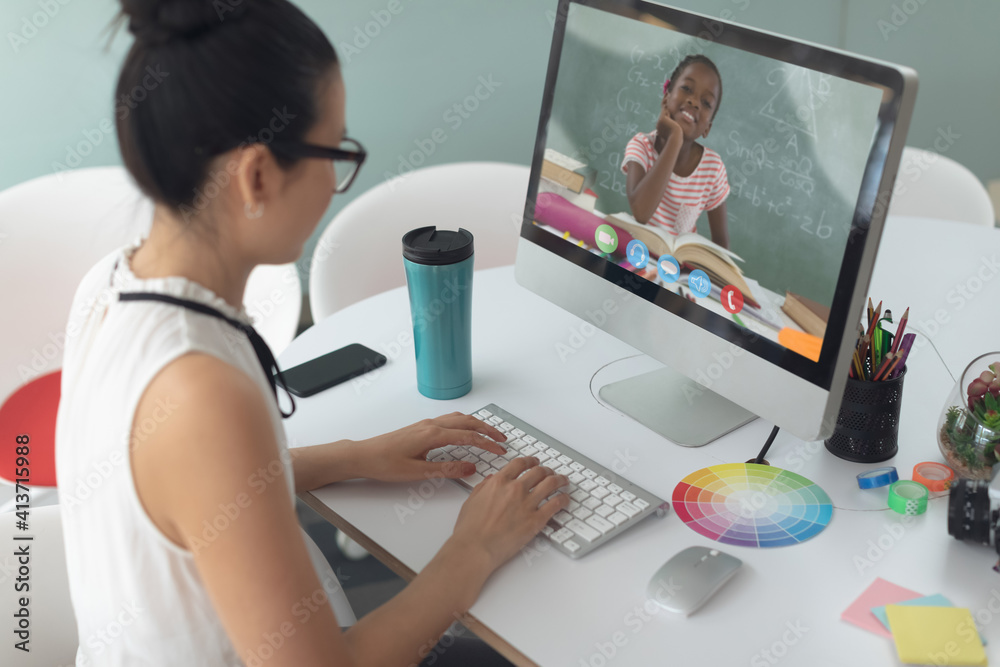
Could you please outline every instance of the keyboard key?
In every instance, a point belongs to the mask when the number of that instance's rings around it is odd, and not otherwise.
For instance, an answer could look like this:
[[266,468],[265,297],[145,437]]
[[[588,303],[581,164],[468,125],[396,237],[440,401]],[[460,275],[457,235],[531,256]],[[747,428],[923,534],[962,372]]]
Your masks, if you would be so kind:
[[620,525],[628,520],[628,518],[625,514],[616,511],[607,517],[615,526]]
[[588,468],[587,468],[581,472],[588,479],[593,479],[597,477],[597,473],[594,471]]
[[584,481],[579,482],[579,488],[589,493],[592,490],[598,486],[593,480],[587,479],[582,480]]
[[581,489],[576,489],[578,490],[572,492],[570,495],[572,499],[582,503],[585,500],[590,497],[589,494]]
[[523,447],[520,451],[521,456],[532,456],[537,453],[537,449],[531,445]]
[[611,507],[614,507],[618,504],[623,501],[621,497],[615,494],[611,494],[603,499],[605,504]]
[[570,467],[563,465],[555,469],[556,473],[567,476],[573,472]]
[[525,435],[525,433],[523,430],[515,428],[516,429],[512,429],[510,434],[515,438],[519,438]]
[[644,500],[640,498],[638,498],[631,502],[642,511],[648,507],[649,507],[649,503]]
[[592,496],[598,499],[602,499],[606,496],[611,495],[607,488],[600,486],[598,486],[590,492]]
[[514,429],[514,426],[508,422],[504,421],[496,428],[501,431],[505,433]]
[[550,447],[549,447],[545,450],[549,457],[556,458],[558,458],[561,454],[559,451],[554,448]]
[[617,505],[616,508],[619,512],[626,514],[630,518],[631,518],[639,514],[641,511],[631,503],[627,501],[623,501],[623,502]]
[[483,461],[490,463],[499,456],[491,452],[485,451],[479,452],[479,458]]
[[610,482],[611,481],[602,476],[599,476],[595,478],[595,482],[600,485],[603,486],[607,486]]
[[591,510],[584,507],[580,507],[571,513],[577,519],[582,520],[588,518],[592,514]]
[[586,479],[581,474],[577,472],[572,472],[568,477],[570,484],[578,484]]
[[522,439],[515,439],[504,443],[508,449],[512,449],[518,451],[522,449],[527,443]]
[[571,498],[568,502],[566,509],[567,511],[572,512],[581,506],[581,503]]
[[482,475],[477,472],[463,478],[462,479],[463,481],[473,487],[484,481],[485,479]]
[[569,466],[573,470],[579,472],[583,471],[586,467],[582,464],[578,462],[573,462],[569,464]]
[[550,537],[550,539],[558,544],[561,544],[574,535],[572,531],[566,528],[561,528],[554,532]]
[[430,459],[431,461],[436,462],[445,462],[453,460],[451,456],[447,454],[443,453]]
[[519,452],[512,448],[506,451],[502,456],[505,459],[509,461],[519,456]]
[[527,435],[521,436],[521,438],[526,444],[533,444],[538,441],[533,436]]
[[547,525],[542,528],[541,533],[546,536],[552,536],[556,530],[552,527]]
[[484,409],[479,410],[476,414],[484,418],[488,418],[493,416],[492,413],[484,408]]
[[573,517],[568,511],[562,510],[553,516],[552,521],[561,526],[565,526],[567,523],[573,519]]
[[498,471],[503,469],[509,462],[509,460],[503,457],[498,457],[493,460],[491,464],[492,468]]
[[614,528],[614,524],[596,515],[594,515],[586,519],[585,523],[590,526],[598,530],[603,534],[609,532]]
[[486,421],[486,418],[483,416],[477,413],[478,414],[471,415],[475,418],[481,421]]
[[615,494],[619,494],[624,490],[618,485],[613,483],[608,485],[608,489],[613,493]]
[[487,422],[494,426],[503,423],[503,419],[497,416],[492,416],[487,419]]
[[624,491],[620,493],[620,494],[623,499],[627,501],[631,501],[635,500],[636,496],[632,493],[627,491]]
[[492,468],[489,463],[485,461],[478,461],[476,464],[476,471],[481,474],[488,470]]
[[568,552],[573,553],[579,550],[580,546],[576,542],[572,540],[567,540],[562,543],[563,548],[567,550]]
[[463,446],[453,446],[453,449],[451,451],[452,456],[459,460],[463,459],[469,452],[467,448]]
[[543,451],[539,451],[533,455],[538,459],[540,464],[543,464],[549,461],[550,459],[549,455]]
[[479,463],[479,458],[473,454],[469,453],[460,459],[463,461],[475,464]]
[[549,448],[548,444],[537,440],[531,444],[535,444],[533,445],[540,450],[545,450]]
[[[598,530],[586,524],[582,521],[578,519],[573,519],[566,524],[566,527],[573,531],[577,535],[588,542],[592,542],[599,538],[602,533]],[[563,546],[567,546],[565,542]]]
[[590,497],[582,502],[583,507],[592,510],[602,505],[602,502],[596,498]]
[[610,514],[614,513],[614,509],[606,504],[600,504],[594,511],[595,514],[603,518],[607,518]]
[[571,463],[572,459],[569,457],[565,455],[561,455],[557,457],[557,459],[560,463],[567,465]]

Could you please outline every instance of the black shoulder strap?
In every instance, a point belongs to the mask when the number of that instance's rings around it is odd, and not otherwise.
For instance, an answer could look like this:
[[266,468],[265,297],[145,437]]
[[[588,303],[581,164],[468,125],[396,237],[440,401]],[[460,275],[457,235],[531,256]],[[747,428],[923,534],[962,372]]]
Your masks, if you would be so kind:
[[119,301],[159,301],[186,308],[221,319],[243,332],[247,335],[269,382],[277,403],[278,399],[277,385],[279,384],[288,396],[292,408],[287,414],[282,410],[279,403],[278,408],[284,419],[290,417],[295,411],[295,401],[288,388],[284,378],[267,344],[254,327],[231,318],[216,309],[199,302],[183,299],[164,294],[149,292],[124,292],[119,294]]

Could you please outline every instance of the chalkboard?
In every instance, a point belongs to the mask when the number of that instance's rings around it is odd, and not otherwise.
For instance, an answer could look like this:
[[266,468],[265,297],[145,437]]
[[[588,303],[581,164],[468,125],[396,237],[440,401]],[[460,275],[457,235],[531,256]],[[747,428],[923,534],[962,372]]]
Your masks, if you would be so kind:
[[[664,82],[684,56],[699,52],[711,58],[721,73],[724,92],[708,137],[698,141],[722,155],[732,190],[727,201],[730,248],[745,259],[743,273],[783,296],[787,289],[826,305],[831,304],[882,97],[878,89],[641,22],[578,5],[571,5],[547,131],[546,146],[587,163],[596,173],[592,188],[598,195],[597,207],[603,214],[629,210],[621,164],[626,143],[637,133],[653,131],[659,114]],[[699,232],[710,237],[706,213],[698,221]]]

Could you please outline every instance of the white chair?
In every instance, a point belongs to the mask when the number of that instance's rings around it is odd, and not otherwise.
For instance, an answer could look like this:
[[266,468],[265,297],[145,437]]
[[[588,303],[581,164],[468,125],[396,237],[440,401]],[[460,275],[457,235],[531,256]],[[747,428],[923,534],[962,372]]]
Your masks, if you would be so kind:
[[[31,383],[40,381],[61,368],[66,323],[75,290],[86,271],[110,251],[148,233],[152,221],[153,207],[122,167],[103,167],[66,171],[37,178],[0,192],[0,284],[7,286],[0,298],[0,307],[6,322],[0,334],[0,405]],[[295,264],[259,267],[251,274],[243,303],[276,356],[293,338],[298,324],[302,301],[301,287]],[[54,421],[41,422],[53,431],[37,439],[40,448],[48,441],[48,461],[50,465]],[[45,397],[54,416],[59,394],[48,392]],[[12,443],[0,442],[5,461]],[[0,503],[13,495],[3,489]],[[43,455],[43,450],[32,449],[32,454]],[[4,481],[5,470],[0,470],[0,482]],[[34,483],[36,492],[43,491]]]
[[382,183],[359,196],[336,215],[323,232],[314,251],[310,267],[309,294],[313,320],[318,322],[334,312],[367,297],[405,284],[401,240],[404,233],[415,228],[433,225],[443,229],[465,228],[475,236],[475,269],[507,265],[514,263],[531,169],[520,165],[485,162],[466,162],[427,167]]
[[904,148],[896,181],[896,187],[889,206],[888,215],[935,218],[961,221],[990,226],[994,226],[996,218],[988,192],[976,176],[964,166],[947,157],[933,152],[908,146]]
[[[14,644],[22,640],[8,630],[4,641],[0,643],[0,664],[24,667],[49,667],[74,665],[78,643],[77,626],[70,596],[60,513],[58,504],[41,507],[31,507],[27,531],[16,529],[17,518],[14,513],[0,513],[0,542],[4,545],[0,558],[0,614],[9,628],[16,629],[21,595],[13,589],[20,564],[14,554],[15,548],[27,546],[30,556],[30,591],[22,594],[29,599],[30,652],[19,651]],[[15,537],[33,536],[32,541],[15,541]]]

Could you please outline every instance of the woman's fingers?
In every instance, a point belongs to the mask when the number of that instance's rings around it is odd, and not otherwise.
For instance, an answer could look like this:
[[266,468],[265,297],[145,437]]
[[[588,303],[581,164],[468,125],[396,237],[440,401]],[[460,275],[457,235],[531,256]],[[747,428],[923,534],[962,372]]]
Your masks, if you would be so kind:
[[526,470],[540,463],[536,457],[518,457],[513,459],[501,471],[495,474],[507,480],[512,480],[516,479]]
[[552,474],[544,478],[533,488],[529,494],[529,498],[534,502],[536,507],[546,498],[568,484],[568,479],[565,475]]
[[505,442],[508,438],[503,432],[489,424],[470,415],[458,412],[454,412],[440,417],[435,420],[440,422],[444,426],[455,429],[462,429],[475,431],[484,435],[498,442]]
[[544,466],[535,466],[526,471],[521,476],[517,478],[518,482],[523,484],[525,491],[529,491],[537,486],[546,477],[554,474],[553,470]]

